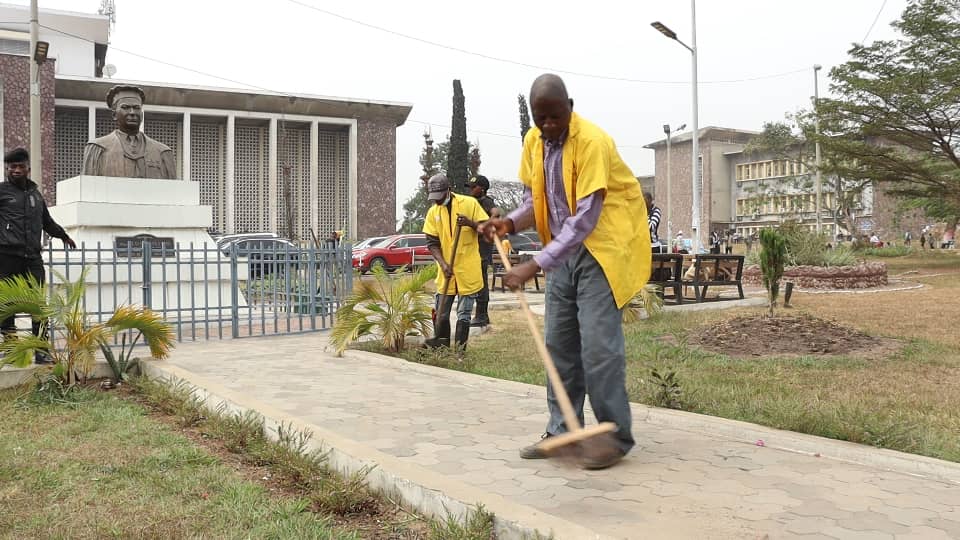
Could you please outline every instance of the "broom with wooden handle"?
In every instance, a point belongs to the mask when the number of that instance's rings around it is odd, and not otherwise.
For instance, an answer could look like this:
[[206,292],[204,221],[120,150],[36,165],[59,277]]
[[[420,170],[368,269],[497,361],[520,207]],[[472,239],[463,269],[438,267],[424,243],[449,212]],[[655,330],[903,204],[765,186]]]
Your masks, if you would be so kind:
[[[549,457],[578,458],[612,447],[616,447],[616,440],[610,435],[618,429],[614,422],[603,422],[597,425],[588,427],[581,426],[559,374],[546,346],[533,313],[527,302],[522,288],[515,291],[522,310],[525,315],[538,352],[544,365],[555,396],[562,412],[568,432],[551,436],[542,440],[537,446]],[[512,267],[499,236],[494,232],[493,240],[505,269],[509,271]]]

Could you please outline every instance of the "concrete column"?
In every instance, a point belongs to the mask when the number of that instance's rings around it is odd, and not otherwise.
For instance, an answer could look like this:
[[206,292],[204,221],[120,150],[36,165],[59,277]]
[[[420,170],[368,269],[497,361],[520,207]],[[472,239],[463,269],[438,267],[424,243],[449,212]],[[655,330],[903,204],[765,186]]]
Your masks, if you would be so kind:
[[358,155],[357,143],[358,137],[358,122],[354,119],[349,128],[349,172],[348,170],[349,200],[348,210],[349,216],[349,225],[348,238],[360,238],[357,228],[358,190],[358,175],[357,171]]
[[269,212],[268,224],[271,231],[279,231],[279,226],[278,205],[279,201],[278,192],[278,169],[277,124],[277,118],[274,117],[269,120],[269,140],[268,145],[269,149],[268,168],[268,200],[266,201]]
[[318,239],[322,240],[324,238],[319,226],[320,220],[319,195],[319,126],[317,121],[312,121],[310,125],[310,159],[309,182],[309,203],[312,217],[311,224]]
[[181,179],[184,181],[191,181],[191,113],[184,111],[182,121],[182,146],[181,150],[182,154],[182,164]]
[[226,203],[224,211],[225,233],[231,233],[235,232],[235,223],[234,219],[235,209],[235,116],[231,114],[227,116],[226,135],[227,140],[226,151],[226,163],[225,186]]
[[96,131],[96,116],[97,109],[95,105],[88,105],[88,141],[93,140],[97,138]]

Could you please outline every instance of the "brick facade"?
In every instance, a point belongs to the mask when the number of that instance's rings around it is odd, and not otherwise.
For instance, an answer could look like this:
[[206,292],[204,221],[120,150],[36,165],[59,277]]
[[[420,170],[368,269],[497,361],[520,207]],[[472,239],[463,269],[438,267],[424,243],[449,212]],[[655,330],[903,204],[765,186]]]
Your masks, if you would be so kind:
[[[24,56],[0,54],[0,76],[3,82],[4,151],[8,151],[18,147],[30,149],[29,65],[30,59]],[[54,87],[55,60],[50,59],[41,66],[40,79],[41,113],[42,174],[32,171],[33,180],[41,185],[41,190],[48,205],[55,205],[54,161],[55,157],[54,132],[54,118],[55,112]]]
[[367,118],[358,118],[357,149],[357,238],[362,238],[392,234],[397,231],[396,213],[396,121],[391,119]]

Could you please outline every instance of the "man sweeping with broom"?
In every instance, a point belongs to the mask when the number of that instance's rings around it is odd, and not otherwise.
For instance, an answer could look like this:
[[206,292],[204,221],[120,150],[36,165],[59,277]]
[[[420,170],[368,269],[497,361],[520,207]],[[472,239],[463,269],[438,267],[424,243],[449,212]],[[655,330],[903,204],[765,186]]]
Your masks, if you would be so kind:
[[[519,176],[526,187],[523,204],[504,219],[491,219],[478,228],[486,237],[503,236],[535,224],[545,248],[530,261],[513,267],[504,277],[504,283],[516,291],[542,268],[546,273],[545,344],[582,427],[584,399],[588,393],[598,422],[616,424],[611,444],[570,443],[582,468],[601,469],[615,465],[635,445],[631,430],[631,415],[625,382],[625,349],[621,309],[641,290],[650,275],[651,251],[645,204],[639,182],[619,156],[613,138],[572,111],[573,104],[562,81],[557,75],[547,74],[535,79],[530,92],[530,103],[535,126],[525,137]],[[543,440],[520,451],[522,459],[547,458],[550,438],[573,440],[578,439],[564,420],[563,403],[552,384],[548,384],[548,406],[550,414]]]
[[434,337],[426,342],[427,347],[450,347],[450,313],[453,300],[458,296],[457,321],[454,339],[457,350],[462,354],[465,350],[469,335],[471,316],[474,303],[473,295],[483,288],[477,229],[480,222],[487,220],[488,216],[475,198],[453,194],[446,175],[438,174],[428,180],[428,199],[435,204],[428,210],[422,230],[427,238],[427,245],[438,266],[436,285],[438,292],[435,311]]

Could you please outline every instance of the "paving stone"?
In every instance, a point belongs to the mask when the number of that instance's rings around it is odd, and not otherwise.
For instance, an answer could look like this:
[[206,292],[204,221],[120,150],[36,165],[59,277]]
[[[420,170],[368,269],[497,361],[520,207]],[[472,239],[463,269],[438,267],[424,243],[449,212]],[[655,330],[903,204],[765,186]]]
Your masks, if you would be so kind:
[[825,530],[837,525],[835,520],[829,518],[818,516],[794,516],[786,520],[784,531],[796,534],[809,534],[820,533]]
[[941,530],[948,534],[952,538],[960,538],[960,522],[941,518],[934,518],[928,520],[925,525],[932,528]]
[[861,531],[887,531],[892,534],[909,532],[909,528],[891,521],[886,515],[870,511],[853,513],[851,517],[837,520],[838,525],[846,529]]
[[896,540],[955,540],[956,537],[953,537],[943,530],[925,526],[911,527],[910,532],[895,535]]

